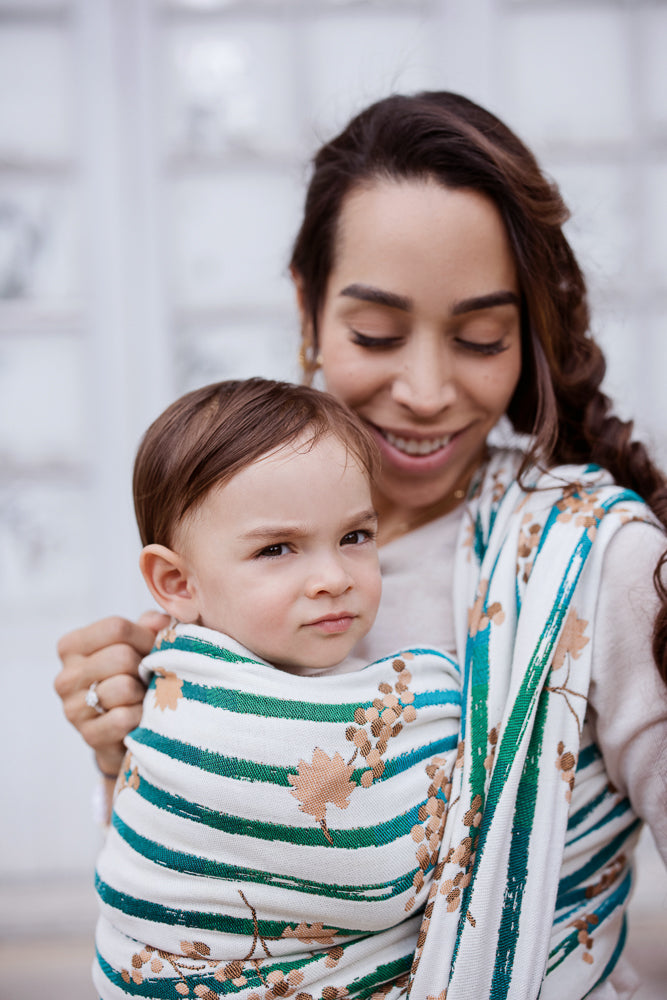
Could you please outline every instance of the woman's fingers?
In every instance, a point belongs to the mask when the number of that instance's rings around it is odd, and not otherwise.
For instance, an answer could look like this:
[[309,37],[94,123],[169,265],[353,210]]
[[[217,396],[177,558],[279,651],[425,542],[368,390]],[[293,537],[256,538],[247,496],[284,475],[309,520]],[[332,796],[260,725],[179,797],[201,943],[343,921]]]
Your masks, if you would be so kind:
[[[110,759],[119,764],[122,757],[122,739],[139,721],[144,688],[138,677],[138,667],[141,660],[153,647],[157,630],[169,620],[155,612],[149,612],[136,623],[117,617],[107,618],[67,634],[57,644],[63,667],[53,683],[61,700],[66,717],[81,734],[86,742],[96,750],[100,765],[107,774]],[[88,695],[94,683],[94,695]],[[103,758],[107,766],[102,767]]]
[[100,720],[117,708],[132,707],[142,702],[145,691],[145,687],[138,678],[129,672],[119,672],[97,682],[94,689],[97,699],[97,708],[89,704],[87,700],[90,688],[82,688],[78,693],[77,700],[80,704],[80,711],[81,717],[93,721]]
[[65,666],[71,656],[87,657],[99,651],[118,645],[131,647],[142,657],[150,652],[157,632],[161,626],[160,622],[165,620],[165,616],[155,612],[148,612],[136,623],[118,616],[112,616],[66,634],[58,641],[58,653]]
[[132,705],[125,704],[112,708],[103,714],[82,721],[78,728],[82,736],[95,752],[97,765],[100,771],[108,777],[116,777],[126,751],[123,740],[126,735],[139,724],[142,712],[142,700]]
[[[62,669],[54,681],[55,689],[62,701],[65,714],[69,721],[79,729],[84,721],[101,717],[94,708],[85,701],[91,686],[95,681],[99,707],[106,709],[121,703],[118,699],[118,691],[124,691],[130,703],[140,700],[141,696],[137,691],[142,688],[138,678],[138,665],[143,657],[134,648],[123,644],[116,644],[84,656],[71,652],[64,657]],[[117,679],[113,685],[106,683],[112,679]]]
[[150,610],[143,613],[138,620],[139,625],[147,627],[156,634],[162,629],[167,627],[170,623],[171,619],[169,615],[155,610]]

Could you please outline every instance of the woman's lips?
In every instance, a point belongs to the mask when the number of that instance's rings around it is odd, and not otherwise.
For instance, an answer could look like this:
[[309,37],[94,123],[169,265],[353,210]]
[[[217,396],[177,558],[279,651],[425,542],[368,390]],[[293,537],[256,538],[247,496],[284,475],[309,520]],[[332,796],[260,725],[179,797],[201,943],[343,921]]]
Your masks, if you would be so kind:
[[390,444],[399,450],[409,455],[417,455],[421,456],[431,454],[447,445],[451,439],[451,434],[443,435],[433,438],[417,438],[397,435],[387,430],[381,430],[380,432]]
[[454,433],[426,436],[413,436],[383,429],[373,424],[369,424],[379,446],[384,460],[399,470],[410,473],[428,473],[439,470],[449,462],[456,448],[458,440],[466,429]]

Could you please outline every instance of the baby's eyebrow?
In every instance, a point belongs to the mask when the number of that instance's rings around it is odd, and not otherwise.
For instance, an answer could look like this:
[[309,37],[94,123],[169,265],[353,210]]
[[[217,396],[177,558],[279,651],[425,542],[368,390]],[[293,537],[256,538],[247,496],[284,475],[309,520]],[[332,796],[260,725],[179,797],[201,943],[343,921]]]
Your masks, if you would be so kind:
[[368,508],[353,515],[349,520],[349,524],[360,524],[377,523],[378,519],[378,515],[374,508]]
[[300,537],[307,533],[308,529],[305,525],[298,525],[271,524],[267,525],[260,525],[243,533],[240,537],[249,540],[256,539],[275,538],[279,537],[288,540]]

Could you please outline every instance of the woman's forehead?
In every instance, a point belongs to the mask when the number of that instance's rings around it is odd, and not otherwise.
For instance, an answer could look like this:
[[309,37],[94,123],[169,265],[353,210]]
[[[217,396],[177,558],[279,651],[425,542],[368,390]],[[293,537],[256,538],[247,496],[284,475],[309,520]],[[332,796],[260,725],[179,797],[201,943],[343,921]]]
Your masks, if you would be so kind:
[[479,192],[464,188],[447,188],[431,178],[407,180],[378,179],[354,190],[345,198],[338,223],[334,259],[327,293],[338,295],[351,283],[409,298],[412,292],[433,291],[435,286],[451,283],[457,287],[456,295],[466,298],[504,289],[518,292],[514,257],[505,226],[499,211],[491,199]]

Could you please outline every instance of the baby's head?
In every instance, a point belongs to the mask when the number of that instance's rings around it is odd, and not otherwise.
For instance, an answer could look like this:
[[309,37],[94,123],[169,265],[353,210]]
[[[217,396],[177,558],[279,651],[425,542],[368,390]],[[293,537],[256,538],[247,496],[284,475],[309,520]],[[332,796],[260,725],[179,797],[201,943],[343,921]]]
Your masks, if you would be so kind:
[[150,591],[162,609],[184,623],[196,623],[228,634],[261,657],[288,670],[326,669],[342,661],[373,624],[380,597],[380,575],[375,543],[376,517],[371,498],[371,484],[379,459],[374,440],[355,415],[332,396],[306,387],[260,379],[216,383],[187,394],[171,405],[149,428],[137,452],[133,483],[135,510],[142,542],[141,569]]

